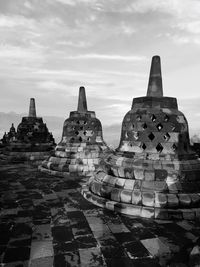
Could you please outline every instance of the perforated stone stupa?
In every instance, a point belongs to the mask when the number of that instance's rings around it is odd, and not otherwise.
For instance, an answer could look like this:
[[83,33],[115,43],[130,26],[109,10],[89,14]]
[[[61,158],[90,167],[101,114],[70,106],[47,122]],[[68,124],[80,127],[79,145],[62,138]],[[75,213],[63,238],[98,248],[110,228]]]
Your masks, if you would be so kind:
[[188,124],[184,114],[178,110],[176,98],[168,97],[163,97],[163,93],[160,60],[160,56],[153,56],[148,87],[147,96],[135,98],[134,97],[131,110],[125,116],[122,125],[121,138],[119,146],[114,153],[110,153],[105,159],[103,164],[90,179],[87,185],[84,186],[82,190],[84,197],[96,205],[130,215],[150,218],[169,219],[194,219],[200,216],[200,162],[195,153],[191,148],[189,139]]
[[8,159],[13,160],[43,160],[48,157],[50,153],[53,149],[55,145],[54,139],[51,132],[50,134],[46,125],[41,117],[37,117],[36,115],[35,98],[30,98],[29,114],[27,117],[23,117],[21,122],[18,126],[16,131],[13,124],[12,125],[9,132],[4,134],[2,139],[2,143],[5,148],[4,154],[6,155]]
[[96,117],[94,111],[87,111],[87,103],[85,91],[85,87],[80,87],[79,91],[79,95],[78,106],[77,111],[70,112],[70,117],[64,121],[63,131],[62,138],[60,142],[55,149],[55,154],[48,159],[43,162],[39,169],[44,172],[59,176],[68,176],[69,174],[88,175],[92,174],[94,171],[96,166],[99,166],[100,158],[107,152],[108,148],[106,144],[103,139],[102,128],[101,123]]

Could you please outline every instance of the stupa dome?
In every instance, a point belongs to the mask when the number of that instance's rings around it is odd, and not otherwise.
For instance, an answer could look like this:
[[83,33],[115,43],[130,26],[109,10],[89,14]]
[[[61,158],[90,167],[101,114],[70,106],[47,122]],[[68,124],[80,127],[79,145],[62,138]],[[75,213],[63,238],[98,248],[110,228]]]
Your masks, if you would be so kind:
[[44,172],[47,172],[54,175],[63,176],[68,175],[73,173],[81,175],[89,175],[95,171],[95,167],[99,165],[100,159],[103,154],[109,149],[103,139],[103,136],[101,123],[96,117],[94,111],[87,111],[87,101],[84,87],[79,87],[79,93],[78,106],[77,111],[70,112],[69,118],[65,120],[63,127],[63,132],[62,137],[60,143],[56,146],[54,155],[47,160],[43,162],[39,169]]
[[114,153],[110,153],[105,159],[102,165],[92,177],[82,191],[85,198],[97,205],[126,214],[150,218],[169,219],[193,219],[200,216],[200,162],[190,145],[188,126],[187,121],[183,113],[178,110],[177,102],[176,98],[163,96],[163,92],[160,59],[160,56],[153,56],[152,61],[148,86],[147,96],[134,98],[131,110],[126,114],[122,123],[121,137],[119,146]]

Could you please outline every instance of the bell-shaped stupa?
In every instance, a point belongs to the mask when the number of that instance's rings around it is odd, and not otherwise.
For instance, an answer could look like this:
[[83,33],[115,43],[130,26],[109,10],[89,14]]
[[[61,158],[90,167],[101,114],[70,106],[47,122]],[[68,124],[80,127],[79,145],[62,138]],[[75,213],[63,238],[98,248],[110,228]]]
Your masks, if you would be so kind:
[[67,176],[72,174],[85,175],[91,175],[95,170],[96,166],[98,166],[101,158],[108,149],[106,144],[103,139],[102,128],[101,123],[96,117],[94,111],[87,111],[87,103],[85,91],[85,87],[80,87],[79,92],[78,106],[77,111],[70,112],[70,117],[64,121],[63,131],[62,138],[59,144],[56,146],[54,155],[45,160],[39,168],[41,171],[51,173],[49,174],[60,176]]
[[30,98],[29,113],[28,117],[23,117],[21,122],[18,126],[16,131],[13,124],[12,125],[9,132],[4,134],[2,141],[2,143],[4,146],[4,153],[7,158],[13,161],[29,160],[38,161],[43,160],[48,157],[50,153],[54,148],[55,144],[54,139],[51,132],[50,134],[46,125],[41,117],[37,117],[36,115],[35,98]]
[[195,153],[191,148],[189,139],[188,124],[184,114],[178,110],[176,98],[168,97],[163,96],[161,69],[159,56],[154,56],[152,60],[147,96],[135,98],[134,97],[131,110],[125,116],[122,125],[121,138],[119,146],[114,153],[110,153],[104,160],[102,165],[89,180],[88,184],[83,187],[82,193],[86,199],[99,206],[107,208],[125,214],[149,218],[168,219],[194,219],[200,216],[200,162]]

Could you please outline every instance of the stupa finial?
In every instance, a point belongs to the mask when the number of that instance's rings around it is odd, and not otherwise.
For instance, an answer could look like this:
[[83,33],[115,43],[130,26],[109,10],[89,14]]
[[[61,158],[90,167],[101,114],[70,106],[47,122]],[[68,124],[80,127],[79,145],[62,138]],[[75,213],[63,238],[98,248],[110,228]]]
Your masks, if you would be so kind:
[[36,113],[35,100],[36,99],[32,98],[30,99],[29,112],[29,117],[36,117]]
[[85,89],[82,85],[79,89],[79,93],[78,106],[77,111],[82,112],[86,112],[87,110],[87,102],[86,98]]
[[161,70],[161,66],[160,57],[156,55],[157,56],[153,56],[151,66],[149,80],[147,92],[147,96],[158,97],[162,97],[163,95],[162,79]]

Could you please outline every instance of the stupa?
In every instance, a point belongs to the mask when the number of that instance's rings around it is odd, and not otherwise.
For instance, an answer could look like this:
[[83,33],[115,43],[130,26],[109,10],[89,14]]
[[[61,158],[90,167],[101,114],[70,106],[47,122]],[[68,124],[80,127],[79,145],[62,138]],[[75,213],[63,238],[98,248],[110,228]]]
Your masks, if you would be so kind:
[[62,176],[60,177],[67,176],[66,177],[72,174],[84,175],[88,176],[92,174],[95,170],[96,166],[98,166],[102,156],[106,153],[109,149],[103,139],[102,128],[101,123],[96,117],[94,111],[87,111],[87,103],[85,91],[85,87],[80,87],[79,92],[78,106],[77,111],[70,112],[70,117],[64,121],[63,131],[62,138],[59,144],[56,146],[54,155],[45,160],[39,168],[41,171],[49,173],[53,175]]
[[131,110],[125,116],[122,123],[121,138],[119,146],[114,153],[110,153],[104,160],[102,165],[94,174],[83,188],[82,193],[87,200],[99,206],[125,214],[148,218],[161,219],[187,219],[192,220],[200,216],[200,162],[195,153],[191,148],[189,139],[188,124],[184,114],[178,110],[177,102],[176,98],[163,96],[163,92],[160,60],[160,56],[153,56],[152,61],[148,86],[147,95],[143,97],[138,97],[133,99]]
[[2,143],[4,146],[4,155],[9,159],[13,161],[29,160],[38,161],[43,160],[48,157],[50,153],[54,148],[55,144],[54,139],[51,132],[50,134],[46,125],[41,117],[37,117],[36,115],[35,98],[30,98],[29,114],[27,117],[23,117],[21,122],[18,126],[16,131],[13,123],[9,132],[4,134],[2,139]]

